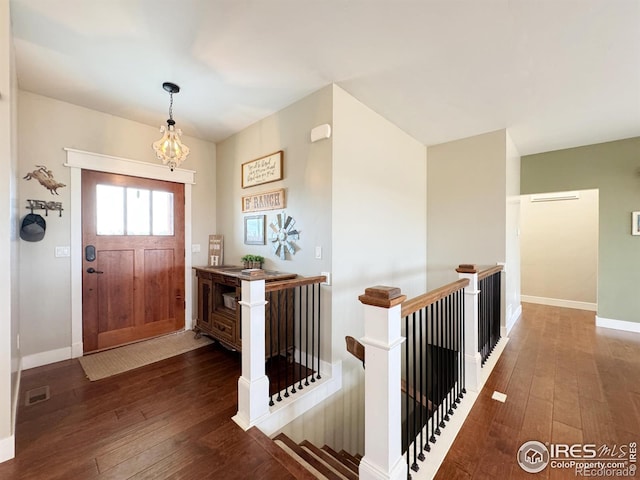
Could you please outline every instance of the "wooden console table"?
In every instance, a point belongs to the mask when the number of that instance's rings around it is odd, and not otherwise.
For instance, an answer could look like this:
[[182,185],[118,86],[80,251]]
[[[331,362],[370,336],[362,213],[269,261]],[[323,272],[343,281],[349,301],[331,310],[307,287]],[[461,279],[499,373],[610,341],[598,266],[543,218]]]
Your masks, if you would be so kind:
[[[241,325],[241,308],[238,302],[241,298],[241,280],[243,267],[237,266],[220,266],[218,267],[193,267],[196,272],[198,287],[197,293],[198,299],[197,317],[194,329],[197,338],[202,334],[207,334],[228,348],[242,351]],[[270,282],[297,278],[296,274],[264,270],[265,281]],[[285,324],[291,328],[292,322],[286,322],[280,317],[281,335],[285,335]],[[272,341],[267,328],[266,337],[266,347],[267,356],[272,349],[268,348]],[[269,322],[269,308],[266,312],[266,321]],[[286,332],[291,336],[291,332]]]

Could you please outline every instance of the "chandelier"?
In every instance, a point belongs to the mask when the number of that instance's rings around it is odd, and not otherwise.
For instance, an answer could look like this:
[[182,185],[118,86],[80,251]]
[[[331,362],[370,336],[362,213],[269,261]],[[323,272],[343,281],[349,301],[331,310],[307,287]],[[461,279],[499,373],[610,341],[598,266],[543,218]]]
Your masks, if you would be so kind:
[[172,171],[180,166],[183,161],[187,158],[190,150],[180,139],[183,131],[175,128],[175,122],[172,117],[173,99],[173,94],[180,92],[180,87],[174,83],[166,82],[163,85],[164,90],[170,93],[169,117],[166,128],[164,125],[160,127],[160,131],[163,135],[162,138],[152,144],[154,150],[158,159],[162,160],[163,164],[168,165]]

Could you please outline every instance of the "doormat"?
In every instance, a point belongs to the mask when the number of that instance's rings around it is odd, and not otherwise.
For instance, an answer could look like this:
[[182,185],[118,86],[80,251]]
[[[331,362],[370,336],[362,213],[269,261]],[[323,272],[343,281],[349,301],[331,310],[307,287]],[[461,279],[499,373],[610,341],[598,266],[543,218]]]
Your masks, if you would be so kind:
[[193,332],[189,330],[152,339],[80,357],[79,361],[83,368],[87,377],[92,381],[101,379],[137,368],[208,345],[214,341],[203,335],[197,340]]

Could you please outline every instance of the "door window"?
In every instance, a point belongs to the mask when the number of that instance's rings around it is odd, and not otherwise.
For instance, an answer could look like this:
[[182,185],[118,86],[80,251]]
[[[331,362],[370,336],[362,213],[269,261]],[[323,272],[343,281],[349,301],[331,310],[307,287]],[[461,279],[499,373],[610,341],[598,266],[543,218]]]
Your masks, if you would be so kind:
[[174,235],[173,202],[173,193],[164,191],[100,184],[96,184],[96,221],[97,235],[145,235],[168,236]]

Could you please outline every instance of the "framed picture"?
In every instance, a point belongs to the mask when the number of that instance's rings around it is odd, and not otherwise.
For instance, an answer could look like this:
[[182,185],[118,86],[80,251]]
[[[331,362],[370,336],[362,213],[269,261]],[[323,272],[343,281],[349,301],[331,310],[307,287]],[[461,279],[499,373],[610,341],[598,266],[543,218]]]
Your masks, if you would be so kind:
[[640,211],[635,211],[637,212],[632,212],[632,217],[631,234],[634,235],[640,235]]
[[285,189],[278,189],[278,190],[243,196],[241,197],[242,205],[242,213],[251,212],[279,209],[285,208]]
[[265,215],[244,216],[244,243],[248,245],[265,245]]
[[223,235],[209,235],[209,248],[208,252],[209,256],[209,266],[219,266],[223,265]]
[[279,151],[274,153],[242,164],[241,172],[242,176],[241,183],[242,188],[245,188],[275,181],[282,179],[282,165],[283,151]]

